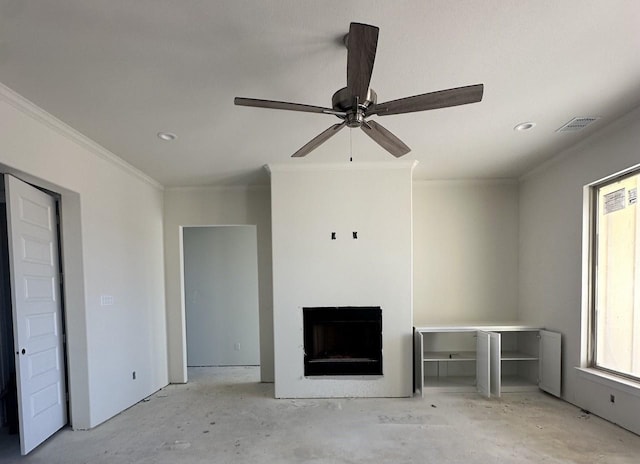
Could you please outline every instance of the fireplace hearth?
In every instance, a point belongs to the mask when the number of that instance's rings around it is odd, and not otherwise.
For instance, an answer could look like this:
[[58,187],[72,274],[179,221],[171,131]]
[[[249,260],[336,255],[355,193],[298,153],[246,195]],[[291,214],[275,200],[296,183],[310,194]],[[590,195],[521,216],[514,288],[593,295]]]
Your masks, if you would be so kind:
[[380,307],[315,307],[303,309],[304,343],[304,376],[373,375],[382,375],[382,311]]

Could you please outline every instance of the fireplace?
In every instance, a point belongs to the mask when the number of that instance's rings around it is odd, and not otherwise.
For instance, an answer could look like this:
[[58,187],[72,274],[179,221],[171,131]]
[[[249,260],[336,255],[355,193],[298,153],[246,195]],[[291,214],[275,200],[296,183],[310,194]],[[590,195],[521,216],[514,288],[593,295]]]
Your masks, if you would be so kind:
[[304,375],[308,377],[313,376],[368,375],[382,375],[382,312],[380,307],[314,307],[303,309],[304,353]]
[[412,277],[412,171],[415,161],[394,160],[356,163],[293,164],[289,163],[270,165],[271,188],[274,366],[274,397],[279,398],[409,397],[413,394]]

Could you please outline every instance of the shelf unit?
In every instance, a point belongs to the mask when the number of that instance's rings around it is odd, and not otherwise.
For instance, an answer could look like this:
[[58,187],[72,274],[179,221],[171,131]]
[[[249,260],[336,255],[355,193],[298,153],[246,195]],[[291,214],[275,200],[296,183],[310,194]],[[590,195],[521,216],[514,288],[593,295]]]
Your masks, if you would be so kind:
[[415,390],[424,396],[425,391],[477,391],[485,397],[499,396],[504,392],[532,390],[540,388],[560,397],[560,369],[561,341],[560,334],[535,327],[512,324],[486,325],[429,326],[414,328],[415,360]]

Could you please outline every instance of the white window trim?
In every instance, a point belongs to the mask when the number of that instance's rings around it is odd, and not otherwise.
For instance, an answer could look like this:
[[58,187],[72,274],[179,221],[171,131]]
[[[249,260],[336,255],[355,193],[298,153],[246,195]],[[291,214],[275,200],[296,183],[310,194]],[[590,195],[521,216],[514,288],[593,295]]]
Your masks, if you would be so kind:
[[593,197],[594,187],[631,173],[640,170],[640,163],[618,172],[604,177],[583,186],[582,260],[581,336],[580,357],[580,365],[575,368],[580,377],[613,388],[619,389],[633,395],[640,396],[640,381],[622,376],[590,365],[593,358],[590,352],[593,348],[591,329],[593,316],[592,305],[593,292],[592,285],[592,261],[593,239],[592,235],[593,225]]

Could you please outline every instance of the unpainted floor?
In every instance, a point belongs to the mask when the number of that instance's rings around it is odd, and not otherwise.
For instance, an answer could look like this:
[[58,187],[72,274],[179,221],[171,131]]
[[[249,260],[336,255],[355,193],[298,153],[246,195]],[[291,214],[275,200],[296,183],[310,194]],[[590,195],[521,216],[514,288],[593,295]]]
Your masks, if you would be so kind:
[[62,430],[26,457],[20,457],[17,439],[6,436],[0,437],[0,463],[76,464],[163,463],[315,463],[422,463],[534,463],[637,464],[640,460],[640,437],[543,393],[512,393],[491,401],[472,394],[435,394],[427,398],[387,399],[333,399],[273,400],[273,384],[260,384],[258,368],[190,368],[188,385],[170,385],[91,431]]

